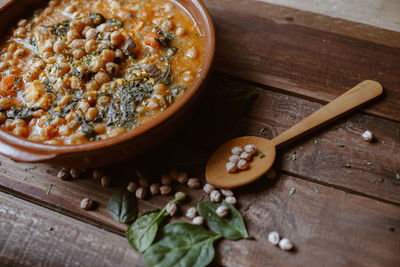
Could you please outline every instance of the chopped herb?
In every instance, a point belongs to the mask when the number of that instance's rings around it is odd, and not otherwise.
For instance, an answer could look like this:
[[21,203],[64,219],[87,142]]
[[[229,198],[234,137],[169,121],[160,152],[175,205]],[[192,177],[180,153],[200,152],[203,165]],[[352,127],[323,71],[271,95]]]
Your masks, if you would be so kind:
[[291,160],[296,161],[297,158],[296,153],[298,152],[294,151],[293,151],[289,157],[288,160]]
[[291,120],[295,120],[296,117],[293,115],[291,115],[290,118]]
[[266,135],[265,130],[266,132],[266,128],[262,128],[259,130],[259,134]]
[[266,155],[262,152],[260,152],[258,156],[260,158],[266,157],[264,156]]
[[314,144],[318,144],[318,140],[316,138],[314,141]]
[[315,187],[313,188],[316,193],[320,193],[319,189]]
[[348,172],[350,174],[354,172],[351,170],[347,170],[347,174]]
[[225,247],[224,245],[224,250],[225,252],[230,251],[231,251],[231,247],[227,245]]
[[22,179],[24,182],[27,178],[27,176],[24,176]]
[[369,166],[374,165],[370,162],[367,162],[368,167]]
[[46,193],[46,195],[50,195],[49,194],[53,186],[51,183],[50,185],[48,185]]
[[339,142],[335,143],[338,145],[336,146],[342,147],[346,146],[345,145]]
[[46,231],[53,231],[53,227],[46,227]]
[[25,172],[27,172],[31,170],[33,170],[37,168],[37,166],[32,166],[34,167],[29,167],[24,169]]
[[398,173],[397,172],[395,176],[397,180],[400,180],[400,174]]
[[378,181],[380,183],[381,183],[385,180],[383,178],[379,178]]
[[291,196],[295,193],[296,189],[292,187],[289,192],[289,196]]
[[343,167],[350,168],[352,167],[351,164],[347,163],[343,165]]
[[21,78],[19,77],[15,77],[14,80],[14,84],[16,85],[21,83]]

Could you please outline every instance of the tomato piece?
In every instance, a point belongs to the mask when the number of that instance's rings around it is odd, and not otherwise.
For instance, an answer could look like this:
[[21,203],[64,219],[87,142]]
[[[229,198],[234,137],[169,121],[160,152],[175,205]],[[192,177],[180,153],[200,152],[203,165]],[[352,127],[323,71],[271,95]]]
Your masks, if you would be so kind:
[[144,41],[145,45],[149,46],[155,49],[160,49],[161,47],[157,41],[156,36],[156,34],[152,32],[150,32],[144,37]]
[[22,89],[23,85],[23,82],[21,77],[17,75],[11,75],[7,76],[1,81],[0,86],[0,96],[12,96],[16,97],[17,95],[17,88]]

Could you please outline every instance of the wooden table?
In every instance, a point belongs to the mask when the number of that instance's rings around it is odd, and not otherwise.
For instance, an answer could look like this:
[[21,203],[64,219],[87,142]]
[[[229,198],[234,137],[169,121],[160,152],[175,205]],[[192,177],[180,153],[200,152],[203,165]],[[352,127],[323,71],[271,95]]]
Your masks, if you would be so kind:
[[[225,140],[242,135],[257,135],[272,138],[364,79],[375,79],[384,85],[384,96],[365,107],[280,150],[275,165],[278,174],[275,179],[264,178],[234,192],[239,198],[239,205],[250,234],[256,240],[224,241],[216,243],[215,265],[238,266],[300,265],[305,266],[400,266],[400,33],[370,26],[265,3],[252,1],[206,0],[206,4],[214,20],[217,34],[217,48],[214,71],[208,86],[207,94],[196,115],[181,132],[141,158],[111,166],[106,169],[113,177],[113,186],[105,188],[87,174],[74,181],[62,181],[56,178],[57,168],[44,165],[15,163],[4,157],[0,158],[0,262],[6,265],[53,266],[145,266],[142,255],[131,249],[124,236],[125,225],[115,222],[107,213],[107,201],[114,190],[127,184],[134,176],[134,169],[150,170],[148,179],[158,179],[160,174],[172,168],[189,171],[190,175],[204,179],[204,165],[211,152]],[[267,236],[272,229],[293,240],[296,248],[292,253],[284,252],[268,243]],[[164,205],[171,197],[158,196],[146,201],[140,201],[140,212]],[[100,204],[94,211],[80,210],[80,200],[88,195]],[[186,191],[191,197],[191,201],[182,206],[184,210],[205,194],[200,190],[187,191],[185,187],[179,186],[175,189]],[[367,128],[375,134],[376,141],[368,144],[360,136]],[[296,192],[289,197],[289,192],[293,187]]]

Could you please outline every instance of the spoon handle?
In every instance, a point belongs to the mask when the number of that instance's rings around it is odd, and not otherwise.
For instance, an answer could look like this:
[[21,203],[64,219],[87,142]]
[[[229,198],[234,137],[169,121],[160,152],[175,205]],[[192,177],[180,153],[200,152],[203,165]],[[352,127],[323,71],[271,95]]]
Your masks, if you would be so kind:
[[369,80],[365,80],[341,95],[309,116],[271,140],[277,146],[287,142],[294,138],[306,133],[315,128],[357,107],[382,94],[383,90],[381,84],[375,81]]

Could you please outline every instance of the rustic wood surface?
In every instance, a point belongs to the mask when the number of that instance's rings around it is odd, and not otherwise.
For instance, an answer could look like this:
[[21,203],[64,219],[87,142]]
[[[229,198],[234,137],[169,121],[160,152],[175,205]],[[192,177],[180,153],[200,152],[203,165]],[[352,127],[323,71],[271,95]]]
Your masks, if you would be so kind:
[[[135,177],[135,168],[141,169],[150,180],[157,180],[162,173],[172,168],[188,171],[190,175],[204,179],[204,166],[209,155],[226,140],[243,135],[257,135],[271,139],[364,79],[376,79],[384,85],[385,95],[361,110],[352,113],[280,149],[274,167],[279,173],[274,180],[263,179],[235,191],[250,234],[256,240],[224,241],[217,243],[215,264],[226,266],[259,266],[274,265],[340,266],[344,265],[379,266],[400,266],[400,181],[396,176],[400,171],[400,33],[296,10],[253,1],[205,0],[215,23],[217,35],[216,69],[208,85],[208,92],[194,118],[180,133],[141,157],[107,167],[103,170],[113,176],[113,185],[107,189],[103,187],[87,173],[77,180],[63,181],[56,178],[57,168],[48,165],[15,163],[0,156],[0,216],[0,252],[0,262],[7,265],[64,266],[144,266],[142,256],[131,249],[123,236],[126,226],[113,220],[107,210],[108,199],[114,190],[124,186]],[[293,240],[297,249],[290,253],[283,252],[269,244],[266,239],[270,230],[276,230]],[[173,196],[159,196],[139,202],[140,212],[165,205]],[[176,186],[175,190],[186,191],[191,199],[182,206],[182,210],[196,203],[197,199],[207,197],[202,190],[189,190],[184,186]],[[80,200],[88,195],[99,203],[94,211],[84,211],[79,208]],[[377,136],[374,143],[366,143],[360,136],[367,128]],[[290,188],[296,188],[295,194],[289,196]]]

